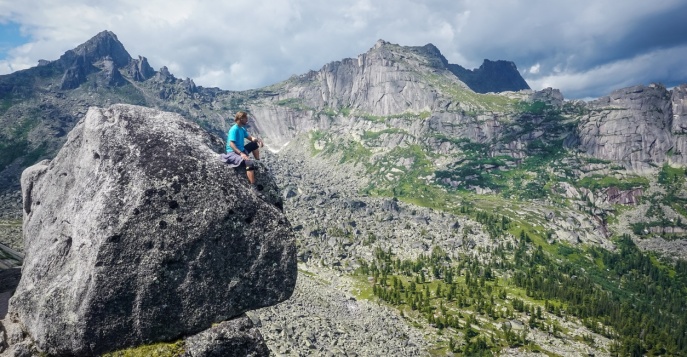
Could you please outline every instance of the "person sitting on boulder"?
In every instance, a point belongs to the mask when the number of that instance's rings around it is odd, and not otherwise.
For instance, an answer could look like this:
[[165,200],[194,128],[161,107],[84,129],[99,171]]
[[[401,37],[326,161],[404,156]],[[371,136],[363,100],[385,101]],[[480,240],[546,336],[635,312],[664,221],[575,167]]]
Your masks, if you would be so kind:
[[[226,163],[233,167],[245,166],[248,179],[251,185],[251,190],[258,191],[255,187],[255,173],[256,165],[254,161],[260,159],[259,148],[263,146],[262,140],[256,137],[249,135],[245,127],[248,121],[248,117],[247,113],[243,111],[238,111],[234,118],[235,123],[228,132],[226,147],[226,154],[222,154],[222,160]],[[252,153],[254,160],[251,161],[249,155]],[[251,142],[244,144],[246,139]]]

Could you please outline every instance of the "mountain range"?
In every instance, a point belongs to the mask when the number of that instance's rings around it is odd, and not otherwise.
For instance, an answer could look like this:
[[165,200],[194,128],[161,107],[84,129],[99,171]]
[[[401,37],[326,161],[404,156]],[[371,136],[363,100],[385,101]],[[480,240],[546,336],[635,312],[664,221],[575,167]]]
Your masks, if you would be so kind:
[[[92,106],[104,107],[121,102],[176,112],[223,139],[237,110],[250,112],[250,130],[263,138],[272,154],[266,158],[284,191],[286,213],[299,235],[299,260],[317,272],[325,267],[352,281],[375,282],[360,289],[359,299],[377,299],[429,332],[429,351],[472,353],[548,351],[552,355],[576,355],[590,351],[599,355],[679,354],[687,352],[687,324],[681,304],[687,292],[687,194],[684,168],[687,163],[687,84],[669,89],[660,84],[636,85],[587,102],[566,100],[558,89],[531,90],[512,62],[487,60],[474,71],[449,62],[434,45],[407,47],[380,40],[367,52],[256,90],[232,91],[196,86],[191,78],[177,79],[165,66],[155,71],[144,57],[132,58],[112,32],[105,31],[53,61],[42,61],[35,67],[0,77],[0,184],[7,209],[2,215],[3,243],[22,252],[16,196],[21,170],[42,159],[52,158],[63,145],[67,134]],[[560,343],[574,346],[567,351]]]

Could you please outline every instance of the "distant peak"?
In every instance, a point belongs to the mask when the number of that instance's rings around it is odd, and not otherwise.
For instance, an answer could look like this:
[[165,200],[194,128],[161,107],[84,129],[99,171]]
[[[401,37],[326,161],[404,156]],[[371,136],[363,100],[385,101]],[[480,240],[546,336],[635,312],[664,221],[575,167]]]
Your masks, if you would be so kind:
[[429,43],[419,48],[424,54],[429,55],[441,58],[445,65],[449,64],[448,63],[441,52],[436,46],[431,43]]
[[429,51],[437,51],[435,52],[440,53],[440,51],[435,45],[431,43],[428,43],[422,47]]
[[104,30],[94,36],[91,40],[101,38],[107,38],[112,39],[115,41],[119,42],[118,38],[117,38],[116,34],[111,31],[107,30]]
[[103,59],[109,56],[117,67],[121,67],[125,66],[131,61],[131,57],[117,37],[113,32],[105,30],[99,33],[84,43],[78,46],[73,50],[74,54],[85,58],[90,63]]
[[376,49],[380,48],[385,45],[389,44],[389,42],[382,40],[384,39],[378,39],[374,46],[374,49]]
[[90,48],[99,44],[108,43],[113,43],[117,44],[122,45],[115,34],[113,32],[105,30],[97,34],[87,41],[80,45],[75,48],[74,51],[80,54],[86,51]]
[[517,68],[514,62],[505,60],[499,60],[493,61],[485,58],[480,68],[501,68],[516,69],[517,71]]

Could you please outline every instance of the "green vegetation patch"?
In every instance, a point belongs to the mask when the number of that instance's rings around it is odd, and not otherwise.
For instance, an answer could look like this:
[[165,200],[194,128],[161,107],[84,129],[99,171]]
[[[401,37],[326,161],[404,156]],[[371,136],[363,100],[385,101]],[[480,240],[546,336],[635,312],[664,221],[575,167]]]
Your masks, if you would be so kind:
[[362,138],[362,139],[366,141],[378,139],[380,137],[385,134],[400,134],[409,135],[408,132],[402,129],[394,128],[383,129],[385,130],[375,131],[364,131]]
[[684,185],[686,172],[685,168],[674,168],[667,164],[664,164],[659,172],[658,177],[658,183],[664,187],[668,191],[675,191],[680,189]]
[[337,148],[340,153],[341,151],[341,157],[339,161],[340,164],[349,162],[354,163],[360,163],[367,164],[372,153],[369,149],[363,146],[359,141],[352,140],[340,142]]
[[[672,167],[667,164],[664,164],[658,174],[658,182],[660,186],[664,188],[666,193],[659,201],[663,204],[669,206],[678,213],[684,217],[687,217],[687,200],[682,193],[683,188],[685,184],[685,177],[687,174],[687,170],[684,168],[676,168]],[[662,216],[660,208],[655,202],[652,202],[655,207],[652,206],[656,212],[651,212],[652,216],[657,215],[661,215]]]
[[649,181],[647,178],[639,176],[628,176],[621,179],[613,176],[591,175],[593,176],[588,176],[581,179],[576,182],[576,187],[583,187],[593,191],[614,187],[618,188],[620,190],[628,190],[641,187],[645,189],[649,187]]
[[[421,146],[417,145],[410,145],[406,147],[396,147],[374,163],[369,165],[367,169],[368,173],[372,178],[372,185],[366,190],[368,194],[397,197],[402,199],[406,198],[414,202],[425,202],[420,205],[432,205],[433,201],[443,194],[439,189],[428,184],[423,178],[430,175],[434,172],[434,166],[431,160]],[[409,167],[399,166],[398,163],[404,160],[410,162]],[[390,174],[396,178],[393,182],[386,182],[386,176]],[[395,174],[392,170],[396,170]]]
[[484,94],[476,93],[469,89],[463,87],[458,83],[446,77],[435,74],[425,74],[424,76],[430,84],[443,94],[448,96],[460,103],[462,103],[472,108],[467,114],[473,116],[486,112],[512,112],[519,101],[509,98],[507,96],[495,94]]
[[307,111],[312,110],[314,109],[308,106],[307,106],[301,98],[289,98],[278,101],[276,104],[280,106],[283,106],[302,111]]
[[4,114],[8,109],[14,105],[14,101],[10,95],[7,95],[7,96],[0,98],[0,114]]
[[0,170],[4,169],[16,159],[24,155],[28,155],[25,161],[28,163],[32,163],[39,157],[45,153],[46,148],[44,144],[36,148],[31,148],[27,138],[30,131],[37,126],[40,120],[37,115],[34,113],[29,116],[21,119],[12,127],[7,130],[4,134],[0,132],[0,151],[3,155],[0,155]]
[[102,357],[147,357],[151,356],[160,357],[175,357],[182,356],[185,351],[185,346],[183,340],[167,343],[163,342],[149,345],[140,346],[123,350],[103,354]]
[[561,110],[551,105],[541,101],[535,101],[531,102],[527,101],[519,101],[515,106],[516,110],[522,113],[528,113],[533,115],[542,116],[558,116],[561,112]]
[[384,123],[392,119],[400,119],[411,120],[418,119],[423,120],[428,118],[432,115],[429,111],[424,111],[419,113],[409,112],[385,116],[377,116],[369,114],[360,114],[359,117],[360,119],[377,123]]
[[319,142],[324,141],[328,141],[329,137],[330,136],[326,133],[318,130],[314,130],[310,132],[309,133],[309,140],[310,144],[311,152],[315,155],[322,151],[324,150],[322,149],[318,149],[316,144]]

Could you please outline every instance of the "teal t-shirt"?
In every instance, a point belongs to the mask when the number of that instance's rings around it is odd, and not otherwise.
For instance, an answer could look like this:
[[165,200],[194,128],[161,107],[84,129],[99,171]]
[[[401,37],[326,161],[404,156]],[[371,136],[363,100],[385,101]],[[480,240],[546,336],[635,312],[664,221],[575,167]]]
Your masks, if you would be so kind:
[[230,145],[230,142],[233,141],[239,151],[244,151],[244,145],[245,139],[249,136],[247,131],[245,128],[241,127],[238,124],[234,124],[229,130],[226,144],[226,153],[233,152],[233,150]]

